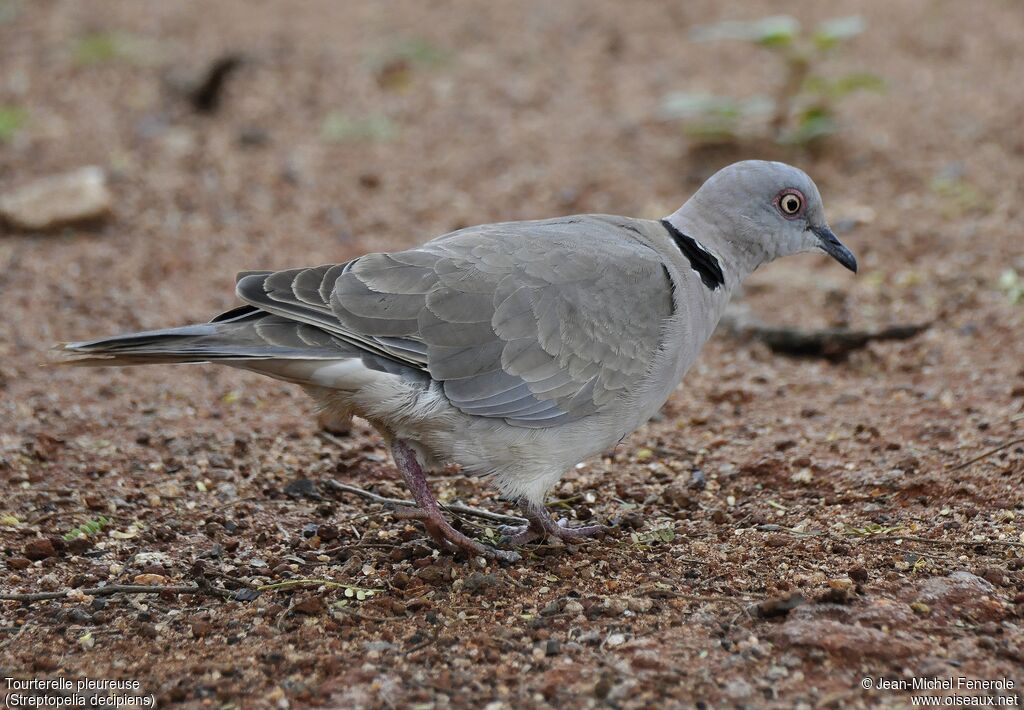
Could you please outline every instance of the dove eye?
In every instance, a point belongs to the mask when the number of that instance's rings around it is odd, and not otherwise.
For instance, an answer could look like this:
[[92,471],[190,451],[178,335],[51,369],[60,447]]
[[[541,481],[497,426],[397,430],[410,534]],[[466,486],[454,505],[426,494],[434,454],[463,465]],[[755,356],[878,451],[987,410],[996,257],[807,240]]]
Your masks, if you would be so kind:
[[785,217],[793,217],[798,215],[802,212],[804,205],[804,200],[801,194],[794,190],[789,190],[781,193],[776,199],[776,204]]

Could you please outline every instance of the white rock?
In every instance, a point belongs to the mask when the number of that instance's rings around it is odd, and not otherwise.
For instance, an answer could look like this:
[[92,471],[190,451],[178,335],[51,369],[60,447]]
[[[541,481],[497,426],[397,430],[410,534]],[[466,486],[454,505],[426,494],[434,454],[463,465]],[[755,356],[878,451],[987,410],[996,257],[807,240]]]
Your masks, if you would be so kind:
[[574,616],[581,614],[584,610],[583,605],[577,601],[573,600],[569,600],[564,604],[563,610],[566,614]]
[[753,695],[754,689],[748,682],[742,679],[734,679],[727,684],[725,688],[725,693],[730,699],[738,701],[749,698]]
[[28,230],[48,230],[67,225],[103,219],[112,212],[112,197],[108,189],[104,170],[95,166],[89,166],[66,173],[39,179],[6,194],[0,196],[0,217],[13,227]]
[[154,551],[152,552],[141,552],[136,554],[133,558],[133,564],[137,566],[143,566],[155,564],[167,567],[172,565],[169,555],[162,552]]

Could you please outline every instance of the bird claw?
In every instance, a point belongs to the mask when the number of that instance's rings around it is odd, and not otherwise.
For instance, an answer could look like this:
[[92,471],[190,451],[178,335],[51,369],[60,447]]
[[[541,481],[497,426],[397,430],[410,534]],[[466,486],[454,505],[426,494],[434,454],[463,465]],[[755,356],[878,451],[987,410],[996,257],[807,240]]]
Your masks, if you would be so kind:
[[456,530],[438,512],[417,508],[401,507],[395,509],[395,516],[400,519],[420,521],[431,538],[444,549],[454,553],[463,551],[473,555],[479,555],[486,558],[506,562],[515,562],[521,560],[521,555],[515,551],[495,549],[470,538]]
[[551,520],[545,513],[537,517],[531,516],[530,524],[522,526],[501,526],[498,531],[503,535],[502,542],[506,544],[521,545],[541,539],[551,537],[569,542],[581,540],[606,534],[609,530],[608,526],[598,525],[583,526],[574,528],[568,526],[568,521],[565,517],[556,522]]
[[[398,519],[419,521],[424,527],[429,536],[443,549],[452,553],[464,552],[508,563],[520,561],[522,557],[518,552],[491,547],[475,540],[454,529],[439,512],[418,508],[400,507],[395,509],[395,515]],[[530,518],[530,524],[521,526],[499,526],[498,531],[501,535],[501,544],[518,546],[551,537],[568,542],[575,542],[606,534],[610,529],[605,525],[596,525],[569,527],[566,517],[554,522],[546,514]]]

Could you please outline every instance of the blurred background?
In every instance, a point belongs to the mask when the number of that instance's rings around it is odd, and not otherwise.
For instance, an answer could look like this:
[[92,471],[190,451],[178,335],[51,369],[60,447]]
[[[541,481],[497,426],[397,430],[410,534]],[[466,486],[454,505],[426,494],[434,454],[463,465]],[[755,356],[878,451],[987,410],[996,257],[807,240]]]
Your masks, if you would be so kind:
[[235,271],[344,260],[367,250],[399,248],[468,224],[590,211],[660,218],[674,210],[709,173],[735,159],[780,158],[804,167],[819,183],[832,221],[861,258],[863,277],[853,281],[826,260],[811,257],[775,267],[753,286],[782,291],[796,302],[779,317],[813,318],[824,293],[840,285],[850,294],[849,316],[876,321],[929,318],[950,305],[966,279],[982,279],[994,301],[1005,266],[1017,270],[1022,166],[1022,8],[1013,0],[858,2],[841,7],[798,1],[780,18],[776,3],[639,2],[625,10],[614,2],[475,4],[436,2],[76,2],[5,0],[0,5],[0,192],[7,196],[37,179],[92,165],[103,171],[110,195],[95,221],[45,213],[53,204],[44,184],[35,222],[8,205],[8,234],[0,244],[6,347],[203,318],[233,303],[231,288]]
[[[215,367],[80,371],[38,367],[53,342],[202,321],[234,305],[234,273],[343,261],[372,250],[401,249],[464,225],[591,212],[658,218],[673,212],[716,168],[747,157],[786,160],[806,170],[819,185],[832,226],[861,262],[856,278],[821,254],[782,260],[753,275],[743,302],[763,323],[810,330],[834,327],[870,332],[896,325],[931,325],[909,340],[868,343],[837,361],[780,357],[759,343],[718,336],[657,420],[604,459],[570,474],[557,496],[593,489],[591,514],[606,519],[630,507],[679,528],[680,557],[702,559],[685,583],[715,595],[815,588],[852,567],[848,548],[814,541],[749,546],[727,529],[733,519],[837,530],[851,540],[896,529],[963,537],[1019,539],[1021,446],[1004,451],[980,472],[943,476],[941,468],[1013,439],[1024,425],[1024,5],[1018,0],[851,0],[845,3],[687,0],[527,0],[512,3],[429,0],[0,0],[0,476],[21,487],[0,527],[4,555],[20,555],[28,537],[72,534],[102,512],[127,542],[104,539],[125,566],[109,578],[132,581],[134,544],[168,550],[164,574],[186,582],[192,558],[214,542],[238,553],[233,574],[287,578],[275,561],[293,554],[318,502],[285,500],[280,492],[294,478],[338,471],[368,487],[401,496],[378,440],[364,426],[336,465],[337,445],[316,438],[310,405],[295,387]],[[674,669],[711,668],[753,679],[762,652],[741,663],[707,639],[739,617],[726,604],[704,629],[675,607],[657,622],[678,651]],[[554,594],[606,594],[596,581],[615,573],[684,580],[683,563],[638,550],[607,546],[612,563],[587,577],[552,566]],[[26,669],[52,644],[82,673],[107,675],[112,641],[94,653],[43,619],[17,648]],[[907,558],[898,550],[859,558],[883,594],[895,599],[913,574],[942,574],[965,564],[938,556]],[[261,541],[202,521],[240,497],[276,512]],[[502,675],[524,703],[577,681],[604,684],[605,644],[568,680]],[[162,678],[166,639],[129,615],[131,635],[154,655],[132,661],[133,674]],[[268,679],[226,675],[205,681],[224,700],[257,688],[284,708]],[[551,600],[525,601],[523,584],[501,593],[526,605],[488,623],[509,629]],[[364,550],[363,586],[392,585],[391,563]],[[203,628],[168,622],[176,647],[200,655]],[[192,669],[175,661],[177,684],[163,683],[161,698],[193,697]],[[96,572],[75,557],[50,584],[76,584]],[[313,630],[299,642],[325,676],[332,675]],[[693,467],[708,478],[667,502],[673,480],[688,481]],[[458,482],[455,494],[473,501],[492,494],[478,482]],[[855,687],[855,664],[823,683]],[[35,565],[14,579],[33,587],[48,570]],[[917,610],[883,623],[911,632]],[[948,639],[933,636],[919,654],[943,652]],[[740,702],[707,679],[707,697]],[[814,645],[818,627],[808,626],[793,646]],[[244,554],[268,560],[278,577],[249,563]],[[806,692],[794,679],[788,699]]]

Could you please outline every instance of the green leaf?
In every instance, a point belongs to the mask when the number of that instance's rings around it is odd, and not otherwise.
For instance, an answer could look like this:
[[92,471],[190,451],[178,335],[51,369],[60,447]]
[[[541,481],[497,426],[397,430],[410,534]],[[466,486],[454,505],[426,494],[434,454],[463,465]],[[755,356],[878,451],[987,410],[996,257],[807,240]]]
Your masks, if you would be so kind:
[[800,23],[792,16],[778,15],[751,21],[730,21],[694,28],[689,35],[693,41],[710,41],[731,39],[751,41],[766,47],[776,47],[787,46],[794,41],[800,30]]
[[0,144],[11,140],[14,136],[22,127],[27,120],[27,114],[23,109],[16,107],[0,106]]
[[414,64],[429,66],[436,66],[446,63],[450,57],[449,51],[437,46],[422,38],[412,38],[401,41],[393,46],[386,54],[386,59],[402,59]]
[[112,522],[106,516],[100,516],[71,530],[62,537],[66,541],[70,541],[82,537],[86,537],[97,534]]
[[684,126],[684,133],[689,137],[700,143],[707,144],[730,143],[738,141],[740,137],[740,132],[735,126],[718,123],[698,122],[700,123],[691,123]]
[[762,96],[756,96],[746,99],[738,99],[702,93],[672,92],[663,98],[661,106],[661,114],[666,118],[676,118],[683,119],[697,117],[727,119],[771,114],[774,107],[773,99]]
[[809,77],[804,83],[802,90],[805,93],[823,97],[833,100],[837,100],[857,91],[873,91],[880,92],[885,90],[885,83],[882,78],[874,74],[862,72],[855,72],[847,74],[835,79],[828,79],[818,76]]
[[739,111],[723,110],[716,113],[710,113],[684,122],[684,131],[686,135],[702,142],[731,142],[739,139]]
[[784,134],[780,139],[780,143],[795,145],[804,145],[837,132],[838,127],[829,109],[819,106],[807,110],[800,115],[796,127]]
[[822,22],[817,28],[814,35],[814,41],[818,48],[824,50],[830,49],[841,42],[856,36],[863,32],[867,26],[865,20],[858,15],[836,18]]
[[737,114],[737,101],[731,98],[715,96],[710,94],[698,93],[672,92],[664,97],[661,104],[661,114],[667,118],[687,118],[711,114]]
[[675,530],[671,527],[664,527],[653,530],[638,533],[631,533],[630,538],[635,545],[647,545],[658,542],[669,543],[675,540]]
[[1001,274],[999,280],[999,286],[1007,295],[1012,304],[1024,302],[1024,281],[1018,273],[1012,269],[1006,269]]
[[96,32],[80,37],[73,48],[73,56],[76,63],[83,65],[93,65],[134,58],[138,54],[139,44],[137,40],[131,36],[120,32]]
[[931,180],[930,185],[931,189],[944,200],[943,210],[945,216],[954,217],[971,212],[985,213],[991,209],[991,204],[982,192],[967,180],[955,175],[944,175],[940,174]]
[[0,0],[0,24],[14,20],[17,16],[20,10],[20,3],[13,0]]
[[737,139],[745,123],[752,119],[770,114],[774,107],[774,101],[768,97],[756,96],[746,99],[738,99],[699,93],[679,93],[667,94],[662,101],[661,114],[667,119],[681,119],[684,123],[684,130],[687,135],[702,142],[730,142]]
[[333,142],[344,142],[387,141],[393,139],[397,134],[397,127],[385,116],[375,115],[367,117],[356,117],[342,113],[334,112],[325,117],[321,130],[321,134],[324,139]]
[[662,113],[665,117],[683,119],[686,135],[704,142],[730,142],[737,138],[739,119],[741,109],[737,100],[725,97],[719,97],[706,94],[688,94],[679,93],[666,96],[662,104]]
[[880,92],[885,90],[885,83],[883,79],[877,75],[864,72],[855,72],[840,77],[833,82],[832,95],[835,98],[840,98],[846,95],[854,92],[863,90]]
[[869,523],[862,527],[855,527],[847,525],[845,529],[845,534],[849,536],[862,537],[868,537],[876,535],[886,535],[900,531],[898,526],[890,527],[880,525],[876,523]]

